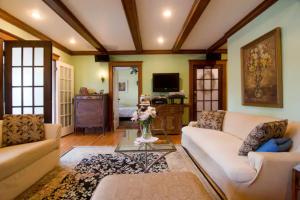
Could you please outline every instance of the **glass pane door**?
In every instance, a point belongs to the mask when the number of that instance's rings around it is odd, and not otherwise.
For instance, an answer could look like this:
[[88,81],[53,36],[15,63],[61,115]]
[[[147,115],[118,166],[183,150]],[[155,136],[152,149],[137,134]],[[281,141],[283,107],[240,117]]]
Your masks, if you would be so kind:
[[73,102],[74,92],[74,83],[73,66],[61,62],[57,62],[57,93],[58,91],[57,98],[58,96],[57,103],[57,122],[61,124],[62,126],[62,135],[66,135],[73,132],[74,128]]
[[196,71],[195,84],[194,99],[196,111],[197,121],[199,114],[203,111],[215,111],[221,109],[222,103],[222,89],[221,82],[222,84],[221,75],[221,68],[215,65],[209,66],[211,65],[206,65],[202,66],[197,66]]
[[5,43],[5,49],[7,53],[6,58],[6,66],[5,70],[6,78],[6,108],[5,113],[12,114],[45,114],[45,122],[51,122],[51,102],[52,98],[51,91],[51,60],[52,48],[51,43],[42,41],[14,41]]

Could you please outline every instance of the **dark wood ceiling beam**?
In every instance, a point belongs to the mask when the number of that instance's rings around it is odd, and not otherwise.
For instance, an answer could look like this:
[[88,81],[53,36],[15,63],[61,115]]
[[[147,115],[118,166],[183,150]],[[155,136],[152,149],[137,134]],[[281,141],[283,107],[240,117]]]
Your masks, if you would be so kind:
[[249,13],[242,19],[225,33],[223,37],[221,38],[210,47],[209,48],[208,50],[210,51],[214,51],[218,49],[220,47],[227,42],[227,39],[242,28],[258,16],[271,6],[279,0],[265,0]]
[[101,52],[106,53],[107,51],[103,46],[87,29],[75,16],[61,1],[62,0],[42,0],[55,12],[67,23],[76,31],[96,49]]
[[192,8],[189,13],[187,18],[186,19],[184,24],[178,37],[177,38],[173,47],[173,51],[177,51],[180,50],[180,49],[190,33],[197,22],[203,13],[210,1],[211,0],[195,0],[193,4]]
[[55,47],[69,54],[71,54],[71,50],[70,50],[59,43],[52,39],[35,29],[24,22],[18,19],[0,8],[0,18],[12,24],[21,29],[42,40],[51,41],[54,47]]
[[134,0],[122,0],[122,4],[124,9],[127,20],[130,30],[133,41],[137,52],[141,52],[143,51],[142,44],[141,36],[139,27],[139,23],[136,5],[136,1]]

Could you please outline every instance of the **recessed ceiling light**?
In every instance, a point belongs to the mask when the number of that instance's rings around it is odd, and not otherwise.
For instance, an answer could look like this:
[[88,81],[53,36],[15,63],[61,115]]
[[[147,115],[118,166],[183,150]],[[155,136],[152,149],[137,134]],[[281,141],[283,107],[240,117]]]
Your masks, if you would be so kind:
[[158,37],[157,40],[159,44],[163,44],[164,42],[164,38],[162,37]]
[[77,41],[73,38],[72,38],[68,41],[72,44],[75,44],[76,42]]
[[167,18],[171,17],[172,13],[171,10],[167,9],[168,10],[163,11],[163,15],[166,19]]
[[41,15],[40,15],[39,11],[35,10],[33,10],[31,14],[32,18],[37,19],[35,20],[40,20],[41,19]]

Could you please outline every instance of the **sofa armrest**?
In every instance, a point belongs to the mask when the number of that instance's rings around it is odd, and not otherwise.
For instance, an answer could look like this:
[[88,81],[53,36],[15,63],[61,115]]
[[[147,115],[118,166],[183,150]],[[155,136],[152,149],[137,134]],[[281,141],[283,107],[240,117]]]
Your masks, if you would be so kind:
[[292,172],[292,168],[296,165],[300,163],[300,153],[296,152],[282,152],[278,153],[264,152],[249,152],[248,157],[249,162],[252,167],[257,171],[257,173],[256,177],[252,180],[250,184],[254,182],[274,183],[274,180],[280,180],[281,184],[284,183],[288,184],[288,183],[291,179]]
[[190,122],[189,122],[188,126],[192,127],[196,127],[197,123],[197,121],[192,121]]
[[57,124],[44,124],[45,129],[45,133],[46,139],[59,139],[61,136],[61,125]]

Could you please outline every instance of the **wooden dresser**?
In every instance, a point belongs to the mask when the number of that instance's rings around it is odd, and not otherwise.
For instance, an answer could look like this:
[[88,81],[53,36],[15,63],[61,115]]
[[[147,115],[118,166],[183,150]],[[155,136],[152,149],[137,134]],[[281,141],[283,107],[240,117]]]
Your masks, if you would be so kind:
[[161,129],[165,130],[168,134],[181,134],[182,124],[182,120],[184,109],[184,105],[182,104],[163,104],[159,105],[151,105],[156,108],[157,116],[154,120],[152,124],[152,129]]
[[75,131],[76,129],[77,128],[101,128],[103,132],[107,130],[108,124],[108,94],[104,94],[102,95],[78,96],[75,96],[74,99],[75,122]]

